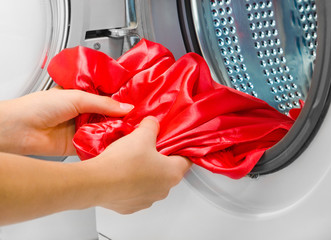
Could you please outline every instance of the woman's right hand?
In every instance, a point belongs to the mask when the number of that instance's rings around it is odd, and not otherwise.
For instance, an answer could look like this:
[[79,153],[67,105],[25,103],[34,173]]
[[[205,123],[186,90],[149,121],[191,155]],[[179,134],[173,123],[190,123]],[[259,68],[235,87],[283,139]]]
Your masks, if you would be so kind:
[[111,209],[122,214],[128,214],[151,206],[154,202],[165,198],[168,194],[171,188],[179,183],[191,165],[191,162],[186,158],[178,156],[172,156],[168,157],[161,154],[156,150],[156,140],[159,129],[158,120],[152,117],[148,117],[143,120],[138,128],[130,134],[120,139],[113,143],[101,154],[93,159],[83,162],[91,167],[100,182],[97,186],[98,193],[96,199],[96,205]]

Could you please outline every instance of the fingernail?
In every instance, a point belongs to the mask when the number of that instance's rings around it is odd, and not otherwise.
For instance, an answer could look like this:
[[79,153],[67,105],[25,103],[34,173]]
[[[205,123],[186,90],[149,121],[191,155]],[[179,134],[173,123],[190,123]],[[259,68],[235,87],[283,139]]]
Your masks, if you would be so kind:
[[126,111],[131,111],[134,107],[134,105],[126,103],[120,103],[120,105],[119,105],[121,109],[122,109]]

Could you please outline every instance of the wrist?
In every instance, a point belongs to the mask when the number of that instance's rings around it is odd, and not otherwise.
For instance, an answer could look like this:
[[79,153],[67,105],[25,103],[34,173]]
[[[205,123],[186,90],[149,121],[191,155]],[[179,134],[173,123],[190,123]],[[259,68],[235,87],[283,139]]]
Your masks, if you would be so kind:
[[23,113],[17,109],[18,104],[16,99],[14,100],[9,100],[0,102],[0,152],[4,152],[17,154],[24,155],[29,155],[25,152],[29,149],[30,142],[29,138],[31,134],[27,130],[25,124],[23,116],[22,118]]
[[0,103],[0,127],[1,125],[0,132],[0,152],[5,152],[14,153],[14,146],[16,147],[18,143],[16,143],[12,140],[15,138],[15,134],[13,134],[12,130],[14,126],[12,126],[14,121],[10,116],[10,110],[7,105],[10,105],[10,101],[3,101],[1,102]]
[[78,174],[82,177],[80,184],[76,190],[80,191],[79,195],[85,200],[78,204],[78,207],[82,208],[82,209],[91,207],[102,206],[109,203],[105,201],[111,201],[111,196],[115,196],[111,193],[114,191],[113,186],[115,186],[114,182],[115,176],[112,172],[112,170],[107,171],[103,165],[98,159],[94,158],[87,161],[83,161],[78,163],[73,163],[77,165]]

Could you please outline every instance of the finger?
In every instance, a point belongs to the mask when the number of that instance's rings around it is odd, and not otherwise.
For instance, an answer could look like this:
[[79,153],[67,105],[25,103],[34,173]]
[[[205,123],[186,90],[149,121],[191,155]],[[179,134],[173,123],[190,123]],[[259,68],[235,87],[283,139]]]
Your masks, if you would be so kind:
[[173,167],[181,172],[183,176],[188,170],[189,170],[192,165],[192,163],[188,158],[176,155],[175,156],[171,156],[169,157],[169,161],[172,161]]
[[157,118],[152,116],[147,116],[149,117],[144,118],[139,125],[139,127],[133,132],[140,134],[145,138],[153,142],[153,145],[156,145],[156,141],[160,126]]
[[70,90],[75,93],[71,95],[72,99],[76,109],[80,113],[95,113],[102,114],[115,117],[119,117],[124,116],[130,112],[134,107],[132,104],[125,103],[121,103],[109,97],[104,96],[100,96],[95,94],[74,90]]

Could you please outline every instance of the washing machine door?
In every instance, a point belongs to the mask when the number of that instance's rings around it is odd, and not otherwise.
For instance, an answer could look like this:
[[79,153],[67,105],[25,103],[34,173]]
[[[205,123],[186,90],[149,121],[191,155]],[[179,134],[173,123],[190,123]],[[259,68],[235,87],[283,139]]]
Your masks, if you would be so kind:
[[17,0],[11,1],[2,1],[0,4],[0,22],[1,28],[0,39],[1,43],[0,48],[0,60],[2,76],[0,82],[0,100],[9,99],[18,97],[34,91],[45,90],[51,87],[53,83],[47,73],[47,67],[50,60],[64,48],[80,45],[96,49],[102,51],[115,58],[119,57],[122,53],[124,40],[120,38],[110,38],[101,33],[106,29],[113,29],[126,27],[126,22],[125,1],[107,0],[35,0],[28,1]]
[[65,47],[67,36],[67,29],[69,18],[69,6],[67,0],[51,0],[47,1],[39,0],[26,1],[15,0],[11,1],[2,1],[0,4],[0,19],[1,30],[0,37],[1,41],[0,50],[0,62],[2,75],[0,82],[0,100],[9,99],[18,97],[30,92],[49,88],[51,82],[47,74],[46,67],[51,57]]

